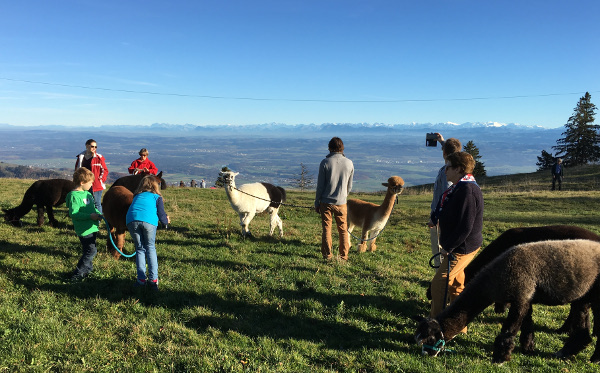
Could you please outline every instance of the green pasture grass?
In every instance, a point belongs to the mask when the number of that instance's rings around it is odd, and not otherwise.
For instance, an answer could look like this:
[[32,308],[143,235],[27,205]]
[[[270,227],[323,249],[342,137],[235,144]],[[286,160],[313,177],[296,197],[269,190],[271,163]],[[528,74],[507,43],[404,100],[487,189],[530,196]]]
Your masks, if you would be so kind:
[[[568,307],[535,306],[536,353],[524,356],[517,345],[511,361],[499,366],[491,363],[493,343],[505,315],[497,315],[490,306],[469,325],[469,334],[458,336],[447,346],[456,352],[434,358],[423,358],[412,337],[416,324],[411,317],[428,315],[429,304],[424,294],[434,271],[428,267],[430,252],[427,222],[431,195],[424,193],[400,195],[389,223],[377,241],[378,251],[358,254],[353,247],[349,262],[323,262],[320,253],[320,219],[312,209],[314,192],[288,191],[288,203],[302,207],[282,206],[280,213],[284,228],[284,237],[268,237],[268,215],[257,215],[250,226],[257,239],[241,239],[239,221],[222,189],[170,188],[164,191],[165,207],[173,222],[157,233],[160,293],[134,289],[135,267],[133,259],[114,260],[106,251],[106,231],[102,225],[93,275],[79,284],[66,281],[80,256],[80,245],[63,205],[56,210],[61,227],[36,227],[34,211],[24,217],[22,227],[0,224],[0,371],[116,372],[440,372],[599,372],[599,367],[588,362],[593,350],[592,345],[569,361],[551,357],[560,348],[566,336],[553,333],[567,317]],[[600,234],[600,216],[597,212],[599,191],[531,191],[505,192],[485,189],[484,246],[510,227],[555,224],[576,224]],[[15,207],[33,180],[0,179],[0,207]],[[352,194],[357,197],[380,204],[383,194]],[[126,252],[134,250],[127,237]]]

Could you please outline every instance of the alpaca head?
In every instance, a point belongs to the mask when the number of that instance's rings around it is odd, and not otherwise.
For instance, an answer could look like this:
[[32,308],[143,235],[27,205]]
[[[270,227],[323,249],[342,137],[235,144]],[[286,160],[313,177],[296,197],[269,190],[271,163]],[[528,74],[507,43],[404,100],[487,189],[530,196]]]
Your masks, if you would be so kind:
[[226,171],[224,172],[220,172],[220,175],[225,185],[230,186],[235,186],[235,178],[239,173],[240,172]]
[[433,318],[418,318],[419,324],[415,332],[415,339],[418,345],[422,347],[422,356],[437,356],[440,351],[443,350],[445,344],[444,335],[438,321]]
[[404,180],[401,177],[397,176],[393,176],[389,178],[387,183],[383,183],[381,184],[389,189],[392,193],[397,195],[402,193],[404,184]]

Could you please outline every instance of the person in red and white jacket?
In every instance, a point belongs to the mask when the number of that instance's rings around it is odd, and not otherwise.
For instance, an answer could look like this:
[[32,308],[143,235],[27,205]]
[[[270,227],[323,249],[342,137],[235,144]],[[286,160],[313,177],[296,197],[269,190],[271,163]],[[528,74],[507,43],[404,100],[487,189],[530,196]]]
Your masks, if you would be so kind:
[[146,148],[142,148],[139,152],[140,158],[133,161],[131,165],[128,169],[129,173],[134,175],[139,173],[156,175],[158,172],[158,170],[152,161],[149,160],[148,157],[149,152]]
[[105,162],[105,158],[101,154],[97,153],[97,143],[94,139],[90,139],[85,142],[86,150],[77,155],[76,158],[75,170],[81,167],[84,167],[91,171],[94,175],[92,187],[90,191],[93,195],[96,208],[102,213],[102,208],[101,201],[103,190],[106,189],[105,183],[109,172]]

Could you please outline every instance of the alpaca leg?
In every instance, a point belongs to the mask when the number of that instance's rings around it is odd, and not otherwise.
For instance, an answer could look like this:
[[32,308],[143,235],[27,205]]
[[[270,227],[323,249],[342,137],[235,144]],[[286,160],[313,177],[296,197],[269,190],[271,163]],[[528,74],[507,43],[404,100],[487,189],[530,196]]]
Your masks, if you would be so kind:
[[249,230],[249,225],[255,215],[255,211],[250,212],[241,214],[241,219],[242,233],[243,237],[249,236],[253,236]]
[[277,213],[276,214],[276,221],[278,229],[279,229],[280,237],[283,237],[283,233],[282,222],[281,218],[279,217]]
[[595,321],[594,325],[594,330],[593,334],[597,337],[597,341],[596,343],[595,350],[590,360],[592,363],[596,363],[596,364],[600,363],[600,339],[596,333],[596,326],[599,322],[596,320],[600,320],[600,304],[598,304],[598,300],[592,305],[593,317]]
[[52,205],[48,205],[47,207],[46,205],[46,209],[49,221],[51,225],[51,226],[56,227],[58,226],[58,222],[54,217],[53,211],[53,207]]
[[507,317],[503,325],[500,333],[496,338],[494,344],[493,358],[492,359],[493,363],[504,363],[502,362],[510,361],[512,352],[515,346],[514,339],[521,325],[523,320],[529,312],[531,307],[529,303],[525,304],[512,303]]
[[361,237],[361,241],[359,243],[358,248],[358,252],[362,253],[366,252],[367,248],[367,240],[369,236],[369,231],[363,229]]
[[278,220],[277,211],[276,209],[272,209],[270,212],[270,225],[269,236],[273,236],[274,231],[276,226],[278,225],[277,220]]
[[38,226],[42,226],[44,223],[45,218],[44,217],[44,206],[42,205],[38,205],[37,208],[37,224]]
[[555,355],[560,358],[570,357],[580,352],[592,341],[592,337],[590,335],[590,331],[591,325],[589,312],[590,304],[588,303],[578,301],[571,304],[571,312],[573,316],[571,323],[572,330],[569,335],[562,349],[558,351]]
[[[373,238],[370,242],[370,251],[372,252],[376,251],[376,238]],[[376,237],[379,232],[373,232],[373,236]]]
[[534,326],[532,316],[532,307],[530,307],[528,312],[523,321],[521,326],[520,337],[519,341],[520,341],[522,351],[525,353],[532,353],[535,347],[534,336]]

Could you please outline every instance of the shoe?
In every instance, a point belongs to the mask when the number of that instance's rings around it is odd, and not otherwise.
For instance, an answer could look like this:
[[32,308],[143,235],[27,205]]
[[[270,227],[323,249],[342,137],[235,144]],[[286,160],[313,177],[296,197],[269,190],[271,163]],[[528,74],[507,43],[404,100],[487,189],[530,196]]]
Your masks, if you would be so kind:
[[75,273],[70,277],[70,281],[73,282],[79,282],[83,280],[87,277],[88,277],[88,274],[85,274]]
[[136,280],[136,281],[133,286],[136,288],[140,288],[145,287],[146,283],[146,281]]
[[158,284],[158,282],[156,281],[148,281],[148,286],[149,290],[154,291],[159,291]]

